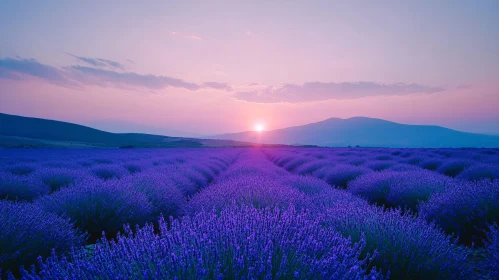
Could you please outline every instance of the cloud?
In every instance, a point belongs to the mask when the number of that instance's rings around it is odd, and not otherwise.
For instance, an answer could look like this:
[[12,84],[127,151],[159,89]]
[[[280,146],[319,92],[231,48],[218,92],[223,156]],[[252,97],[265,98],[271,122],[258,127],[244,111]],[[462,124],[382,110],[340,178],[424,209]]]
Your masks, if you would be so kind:
[[220,90],[231,91],[234,89],[229,85],[225,83],[209,82],[207,82],[203,84],[204,87],[216,89]]
[[[1,78],[8,79],[17,80],[21,80],[21,77],[18,75],[14,73],[1,68],[0,69],[0,80]],[[1,64],[0,67],[2,67]]]
[[79,87],[87,85],[105,87],[113,87],[132,90],[139,88],[144,88],[152,90],[157,90],[169,87],[181,88],[192,91],[204,89],[212,89],[217,90],[232,91],[232,87],[225,83],[211,82],[207,82],[200,84],[189,82],[179,79],[166,76],[144,75],[132,72],[119,72],[111,70],[77,65],[64,67],[60,69],[50,66],[42,64],[33,59],[28,59],[0,58],[0,78],[18,80],[21,75],[36,77],[44,80],[50,83],[68,87]]
[[174,37],[190,40],[198,41],[202,41],[203,39],[200,37],[196,35],[191,35],[185,34],[178,32],[172,31],[168,33]]
[[[59,68],[43,64],[34,59],[12,58],[0,58],[0,79],[20,80],[29,77],[35,77],[57,85],[72,88],[79,88],[87,86],[113,87],[130,90],[143,89],[158,90],[170,87],[179,88],[191,91],[206,89],[220,90],[229,92],[234,90],[232,86],[226,83],[213,82],[195,83],[172,77],[155,75],[146,75],[130,72],[76,65]],[[370,82],[342,83],[331,83],[311,82],[300,85],[286,84],[280,87],[271,87],[253,83],[247,91],[236,92],[233,97],[243,101],[262,103],[280,103],[284,102],[295,103],[322,101],[332,99],[342,100],[349,99],[355,99],[372,96],[383,96],[406,95],[421,93],[434,93],[443,91],[446,89],[412,83],[412,84],[399,83],[391,84],[382,84]],[[104,63],[105,59],[92,62]],[[107,62],[108,67],[113,67]]]
[[92,58],[77,56],[69,53],[65,53],[75,58],[80,61],[96,67],[101,67],[113,69],[125,70],[125,66],[122,64],[118,62],[100,58]]
[[338,83],[332,83],[311,82],[300,85],[287,84],[280,87],[266,87],[262,89],[243,92],[238,92],[234,94],[234,98],[250,102],[265,103],[297,103],[318,101],[322,101],[332,99],[342,100],[351,99],[355,99],[372,96],[383,96],[406,95],[420,93],[434,93],[446,90],[439,87],[432,87],[413,83],[411,84],[400,83],[390,84],[382,84],[371,82],[358,82],[352,83],[348,82]]
[[51,83],[63,86],[70,87],[74,87],[77,85],[72,81],[67,79],[62,71],[54,67],[46,65],[40,63],[34,59],[10,58],[4,58],[0,60],[0,78],[3,78],[19,80],[22,79],[21,75],[25,75],[34,77],[42,79]]
[[71,75],[71,78],[87,85],[93,85],[105,87],[112,86],[121,88],[138,87],[142,87],[155,90],[170,87],[183,88],[189,90],[200,90],[202,87],[194,83],[186,82],[182,80],[165,76],[143,75],[131,72],[119,72],[108,70],[82,66],[70,66],[65,68]]

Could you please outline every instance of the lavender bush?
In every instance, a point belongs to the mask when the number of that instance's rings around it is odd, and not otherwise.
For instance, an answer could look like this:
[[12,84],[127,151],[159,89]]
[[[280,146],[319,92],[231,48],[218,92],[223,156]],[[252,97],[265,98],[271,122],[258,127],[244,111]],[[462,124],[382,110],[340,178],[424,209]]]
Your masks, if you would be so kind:
[[137,190],[144,193],[152,204],[153,207],[152,212],[155,218],[159,218],[160,216],[169,217],[171,216],[176,217],[181,213],[185,203],[185,199],[180,191],[172,181],[168,179],[168,174],[148,172],[133,177],[128,180]]
[[389,274],[391,279],[411,279],[415,277],[421,279],[469,279],[473,274],[472,268],[468,262],[470,250],[460,246],[446,234],[434,226],[427,223],[423,220],[408,214],[402,214],[400,209],[387,211],[377,207],[360,207],[359,203],[351,204],[346,202],[326,210],[329,225],[336,231],[341,233],[355,241],[365,239],[366,245],[365,252],[372,252],[377,251],[377,255],[371,263]]
[[367,159],[363,158],[352,158],[354,159],[342,160],[342,162],[346,162],[346,163],[351,165],[358,166],[365,164],[367,161]]
[[231,176],[222,180],[210,186],[193,198],[189,203],[187,207],[189,213],[195,213],[204,209],[207,210],[215,209],[219,211],[231,205],[233,200],[240,205],[250,205],[254,207],[261,208],[278,206],[284,208],[288,207],[292,205],[299,206],[303,206],[305,199],[305,195],[298,190],[287,186],[280,182],[278,177],[244,174],[244,176]]
[[499,179],[499,166],[495,165],[487,164],[476,164],[471,166],[459,174],[456,178],[471,181],[476,181],[484,179],[491,179],[489,180]]
[[385,170],[396,171],[414,171],[421,170],[421,168],[417,166],[408,164],[400,163],[396,164],[393,165]]
[[417,211],[417,205],[422,201],[426,201],[432,194],[442,192],[453,182],[448,177],[432,172],[422,170],[420,171],[398,172],[386,171],[369,173],[365,174],[348,184],[348,190],[355,194],[363,197],[372,203],[376,203],[391,207],[406,207]]
[[401,161],[399,162],[404,163],[405,163],[413,165],[417,165],[426,160],[426,157],[420,155],[416,155],[408,158]]
[[442,160],[431,158],[433,159],[426,159],[419,163],[419,167],[420,166],[425,169],[433,171],[438,169],[443,162]]
[[374,270],[366,271],[370,258],[361,259],[360,254],[364,246],[363,240],[356,244],[332,231],[321,226],[321,217],[311,217],[307,213],[290,209],[285,211],[266,209],[258,210],[251,207],[228,207],[218,215],[214,212],[200,212],[191,218],[187,217],[178,221],[174,219],[170,228],[160,219],[161,232],[159,236],[155,235],[151,226],[138,230],[135,235],[128,229],[126,236],[119,236],[116,242],[103,241],[97,245],[93,256],[89,256],[83,251],[74,251],[71,264],[66,259],[53,256],[41,265],[41,270],[39,274],[24,272],[26,279],[39,279],[83,278],[90,279],[98,278],[115,279],[226,279],[383,279],[382,275]]
[[486,242],[487,256],[485,260],[485,266],[490,277],[495,277],[499,275],[499,228],[497,224],[493,226],[490,226],[489,230],[490,230],[487,236],[488,241]]
[[448,233],[457,235],[462,243],[470,245],[473,241],[479,245],[483,243],[482,238],[484,237],[485,231],[490,223],[499,222],[499,181],[493,181],[486,180],[478,182],[458,182],[447,188],[446,192],[437,193],[431,196],[427,202],[421,204],[419,212],[426,220],[434,222]]
[[328,189],[332,188],[324,181],[314,177],[310,176],[290,176],[282,181],[283,186],[289,186],[293,188],[298,189],[299,191],[308,195],[312,195],[324,193]]
[[62,168],[47,168],[39,170],[35,176],[39,177],[44,184],[50,189],[50,193],[56,191],[63,187],[67,187],[75,183],[84,179],[86,174],[78,170]]
[[0,172],[0,199],[16,200],[23,201],[21,200],[31,201],[37,197],[48,193],[49,189],[39,178],[32,176],[17,176],[10,173]]
[[473,164],[471,161],[465,160],[451,160],[443,163],[436,171],[451,177],[455,177],[461,173],[464,170]]
[[108,165],[104,166],[94,167],[91,171],[95,176],[95,177],[99,178],[103,180],[115,179],[119,179],[125,175],[125,170],[118,166]]
[[358,177],[363,174],[367,173],[372,172],[369,168],[344,164],[339,164],[332,167],[325,167],[316,171],[314,175],[324,180],[328,183],[333,186],[345,188],[347,187],[348,182]]
[[295,157],[290,161],[284,164],[283,167],[285,169],[292,172],[292,171],[301,166],[311,161],[312,159],[313,158],[301,157]]
[[42,197],[35,202],[47,211],[68,217],[80,228],[88,232],[93,240],[99,238],[104,230],[107,237],[114,237],[123,227],[124,223],[137,224],[144,224],[152,219],[152,214],[153,206],[144,193],[136,189],[133,185],[127,184],[123,181],[113,180],[103,182],[96,180],[88,180],[69,188],[66,188],[47,196]]
[[125,164],[124,166],[128,171],[129,173],[134,174],[142,171],[142,166],[138,165],[139,164],[127,163],[129,164]]
[[331,166],[333,165],[332,163],[325,160],[318,160],[316,161],[312,161],[305,163],[294,170],[297,174],[304,175],[312,174],[319,169],[327,165]]
[[374,160],[376,161],[370,161],[364,165],[374,171],[380,171],[385,170],[394,166],[396,162],[390,161]]
[[4,270],[4,274],[8,270],[17,271],[21,265],[29,265],[35,262],[39,256],[48,257],[53,249],[60,254],[66,253],[73,246],[78,246],[83,243],[85,236],[80,232],[74,229],[73,224],[67,219],[61,218],[54,214],[47,212],[33,204],[27,203],[20,203],[4,201],[0,200],[0,268]]
[[34,172],[36,169],[35,167],[31,165],[22,164],[20,165],[16,165],[5,168],[6,171],[14,175],[28,175]]

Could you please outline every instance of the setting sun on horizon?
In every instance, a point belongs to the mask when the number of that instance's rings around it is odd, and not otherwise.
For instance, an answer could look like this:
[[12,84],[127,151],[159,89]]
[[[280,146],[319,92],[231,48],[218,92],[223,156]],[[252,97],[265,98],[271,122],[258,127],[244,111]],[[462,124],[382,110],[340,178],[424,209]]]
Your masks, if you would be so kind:
[[257,123],[256,125],[255,123],[254,129],[256,132],[260,132],[264,131],[265,128],[263,124],[259,123]]

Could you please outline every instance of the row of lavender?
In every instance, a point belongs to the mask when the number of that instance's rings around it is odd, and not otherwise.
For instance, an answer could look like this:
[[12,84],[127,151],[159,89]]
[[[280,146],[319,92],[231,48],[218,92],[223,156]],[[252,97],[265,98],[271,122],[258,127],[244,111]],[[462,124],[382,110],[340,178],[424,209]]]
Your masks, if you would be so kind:
[[[203,180],[199,173],[207,173],[196,165],[203,166],[205,160],[220,161],[223,165],[232,159],[224,158],[227,150],[222,151],[222,153],[214,153],[209,150],[170,149],[159,153],[154,150],[133,150],[124,152],[119,150],[24,150],[17,151],[13,150],[4,150],[0,155],[0,181],[2,185],[0,192],[0,199],[31,201],[38,197],[52,193],[63,187],[91,179],[104,180],[128,178],[140,173],[157,173],[163,169],[178,167],[190,167],[185,169],[191,173],[189,178],[195,181]],[[185,194],[192,194],[192,190],[184,189]],[[191,163],[196,163],[190,168]]]
[[34,264],[39,256],[48,257],[54,248],[59,253],[66,253],[74,246],[94,243],[105,232],[107,238],[113,238],[124,229],[124,224],[143,225],[149,222],[157,222],[160,216],[175,217],[182,215],[187,200],[204,187],[236,160],[240,150],[219,149],[215,152],[207,149],[194,150],[167,149],[163,150],[129,150],[125,152],[116,150],[0,150],[0,223],[2,227],[0,234],[0,267],[5,275],[6,270],[17,271],[20,266]]
[[489,266],[495,267],[495,275],[499,275],[499,256],[498,229],[492,225],[499,223],[499,151],[493,149],[433,150],[421,151],[415,156],[416,150],[364,149],[338,150],[310,149],[298,149],[278,150],[268,149],[264,151],[270,161],[293,173],[318,178],[339,189],[343,189],[364,199],[373,204],[398,211],[409,213],[436,225],[450,236],[456,237],[458,243],[475,249],[475,252],[482,252],[484,244],[489,250],[483,257],[490,261]]
[[[159,213],[175,214],[179,219],[161,219],[156,223],[137,228],[129,227],[113,241],[100,240],[91,251],[84,247],[74,249],[69,256],[60,253],[42,261],[29,272],[22,270],[25,279],[209,279],[221,278],[240,279],[405,279],[409,278],[430,279],[473,279],[478,273],[490,278],[499,273],[497,265],[498,231],[493,232],[490,236],[489,254],[497,254],[493,257],[481,261],[472,256],[473,250],[458,243],[438,226],[428,223],[424,217],[394,208],[386,209],[374,205],[346,190],[331,187],[332,182],[346,182],[336,185],[347,187],[354,181],[370,174],[389,172],[366,170],[350,179],[346,167],[363,169],[362,164],[374,161],[395,161],[410,158],[404,155],[409,151],[423,158],[438,151],[419,151],[322,149],[272,149],[261,151],[257,149],[245,149],[238,157],[237,161],[213,179],[212,183],[176,207],[165,206]],[[123,179],[113,187],[114,191],[132,192],[137,191],[126,184],[148,169]],[[431,172],[406,162],[399,166],[399,171],[388,171],[406,176],[411,172]],[[167,192],[162,196],[148,196],[149,202],[159,205],[176,200]],[[53,194],[35,199],[34,205],[42,204],[49,207],[57,201],[45,199],[67,190],[63,188]],[[165,173],[163,179],[149,181],[147,189],[165,189],[154,186],[182,171]],[[488,149],[484,157],[481,152],[473,158],[487,157],[479,161],[493,163],[495,151]],[[66,209],[77,208],[79,194],[75,196]],[[146,201],[122,208],[145,209]],[[420,177],[414,175],[407,180],[397,179],[394,185]],[[219,157],[223,150],[210,150],[212,156]],[[463,181],[442,176],[434,182],[449,180]],[[16,221],[14,210],[4,216]],[[279,162],[285,169],[273,164],[267,158]],[[157,176],[159,170],[152,168],[151,176]],[[54,235],[48,239],[61,240]],[[120,210],[110,215],[121,215]],[[498,184],[490,182],[490,188]],[[452,154],[455,150],[443,151]],[[109,157],[115,164],[117,159]],[[304,176],[292,173],[314,175]],[[153,220],[146,218],[140,222]],[[299,171],[309,168],[308,172]]]

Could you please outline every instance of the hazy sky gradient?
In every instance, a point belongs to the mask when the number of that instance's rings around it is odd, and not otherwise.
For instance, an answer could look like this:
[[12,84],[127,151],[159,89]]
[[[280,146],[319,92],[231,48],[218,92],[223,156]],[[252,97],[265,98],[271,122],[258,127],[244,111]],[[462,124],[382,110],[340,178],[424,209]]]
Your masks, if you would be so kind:
[[185,130],[197,134],[213,134],[249,130],[257,123],[265,123],[266,130],[314,122],[333,117],[367,116],[414,124],[437,124],[468,131],[499,134],[499,1],[243,1],[148,1],[141,3],[134,1],[7,1],[0,1],[0,112],[71,121],[116,131],[137,130],[142,126],[144,132],[175,134]]

